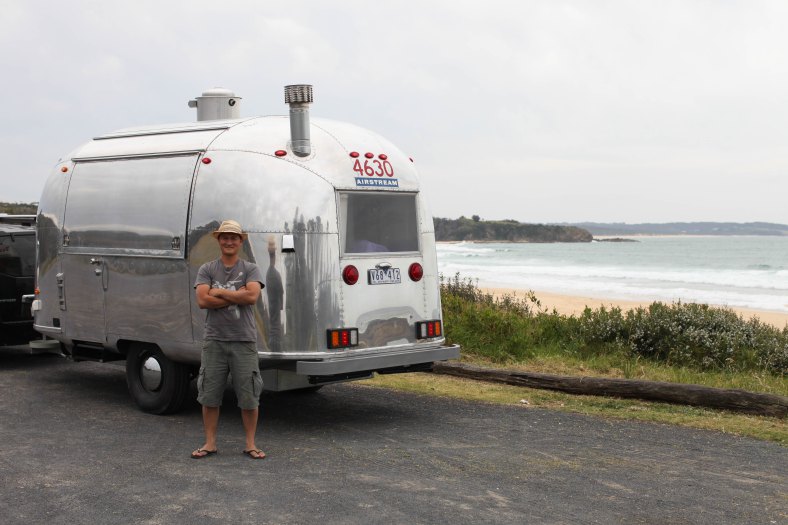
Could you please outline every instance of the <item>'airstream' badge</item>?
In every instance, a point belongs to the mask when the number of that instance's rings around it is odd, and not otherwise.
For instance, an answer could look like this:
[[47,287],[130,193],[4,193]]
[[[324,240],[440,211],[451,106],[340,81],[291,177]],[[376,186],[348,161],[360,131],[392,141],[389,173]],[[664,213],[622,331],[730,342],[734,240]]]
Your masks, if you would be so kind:
[[357,187],[398,187],[398,179],[372,179],[360,177],[356,177],[355,182]]

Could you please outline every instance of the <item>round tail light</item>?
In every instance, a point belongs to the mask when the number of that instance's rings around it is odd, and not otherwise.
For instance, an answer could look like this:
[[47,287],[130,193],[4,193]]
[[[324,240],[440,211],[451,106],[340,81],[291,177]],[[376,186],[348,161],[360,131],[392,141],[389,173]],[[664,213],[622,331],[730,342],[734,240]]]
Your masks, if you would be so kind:
[[343,269],[342,273],[342,277],[344,282],[349,285],[354,285],[358,281],[359,277],[359,273],[356,267],[352,265],[348,265]]
[[423,275],[423,268],[420,264],[416,262],[411,264],[408,270],[408,274],[411,280],[418,282],[422,279]]

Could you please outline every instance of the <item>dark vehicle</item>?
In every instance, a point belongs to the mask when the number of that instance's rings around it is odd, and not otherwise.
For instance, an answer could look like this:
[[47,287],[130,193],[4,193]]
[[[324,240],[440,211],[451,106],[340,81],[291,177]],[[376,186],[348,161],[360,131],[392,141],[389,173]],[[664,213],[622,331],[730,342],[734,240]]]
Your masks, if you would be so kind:
[[32,340],[41,337],[33,330],[33,320],[29,302],[23,301],[23,296],[34,294],[36,244],[35,216],[4,215],[0,217],[0,345],[11,345],[26,344]]

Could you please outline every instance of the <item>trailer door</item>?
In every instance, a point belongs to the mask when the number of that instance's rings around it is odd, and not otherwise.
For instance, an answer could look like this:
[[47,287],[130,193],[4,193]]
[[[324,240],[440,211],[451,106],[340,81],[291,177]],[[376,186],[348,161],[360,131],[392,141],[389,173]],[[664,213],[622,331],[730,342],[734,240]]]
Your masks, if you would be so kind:
[[91,182],[89,173],[82,173],[82,166],[78,164],[73,167],[68,197],[72,202],[67,202],[62,238],[61,275],[65,308],[63,318],[65,335],[75,340],[102,343],[106,341],[105,324],[105,308],[106,270],[103,256],[85,245],[84,237],[77,234],[73,240],[68,230],[79,230],[80,226],[92,223],[86,216],[91,214],[91,210],[84,208],[85,201],[97,201],[98,195],[90,190]]
[[190,287],[184,252],[191,184],[198,157],[196,153],[180,154],[77,162],[69,185],[63,231],[62,271],[65,291],[65,330],[68,337],[78,340],[104,343],[120,337],[154,341],[191,341],[191,323],[188,315]]

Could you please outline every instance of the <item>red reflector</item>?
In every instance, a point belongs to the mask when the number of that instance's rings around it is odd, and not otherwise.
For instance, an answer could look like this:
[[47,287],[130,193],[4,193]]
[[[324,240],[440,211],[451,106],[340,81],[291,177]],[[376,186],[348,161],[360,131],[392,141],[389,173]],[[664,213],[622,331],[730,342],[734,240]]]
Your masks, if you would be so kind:
[[359,153],[355,151],[354,151],[349,154],[351,156],[349,157],[355,158],[359,157]]
[[377,157],[379,157],[379,159],[383,160],[387,160],[387,155],[385,154],[381,154]]
[[206,157],[204,158],[203,158],[201,162],[204,164],[210,164],[212,162],[210,158]]
[[281,157],[286,155],[288,153],[284,150],[277,150],[275,153],[276,156]]
[[418,263],[416,262],[411,264],[408,270],[408,274],[411,279],[416,282],[420,281],[423,276],[423,267]]
[[374,156],[374,154],[369,152],[368,152],[364,154],[367,159],[372,159]]
[[352,265],[348,265],[343,269],[342,276],[344,282],[349,285],[354,285],[358,281],[359,277],[359,273],[356,267]]

